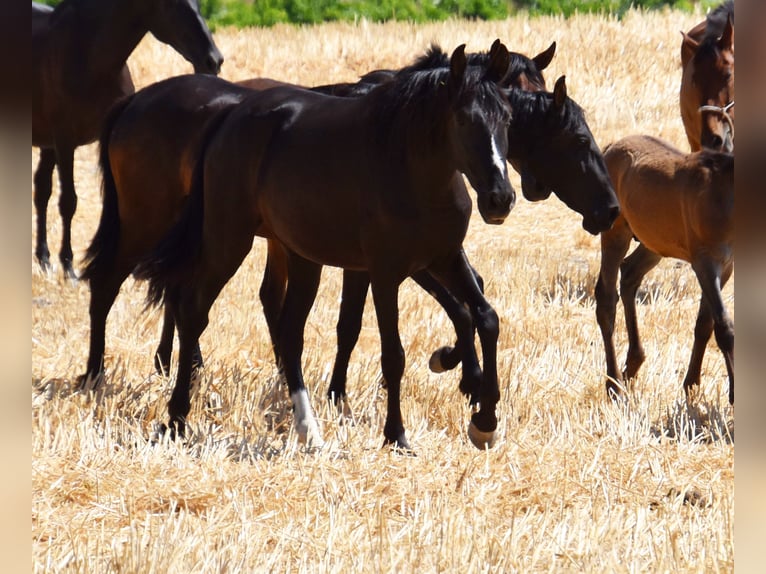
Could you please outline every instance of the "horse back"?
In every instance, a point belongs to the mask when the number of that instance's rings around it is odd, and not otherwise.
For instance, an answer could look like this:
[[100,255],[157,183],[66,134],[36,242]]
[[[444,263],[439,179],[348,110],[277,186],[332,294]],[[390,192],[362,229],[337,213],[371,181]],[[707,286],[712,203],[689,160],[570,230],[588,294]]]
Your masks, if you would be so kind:
[[700,249],[720,250],[722,244],[730,244],[733,225],[733,160],[729,171],[729,163],[725,157],[713,160],[710,156],[731,156],[721,152],[701,152],[685,154],[668,143],[650,136],[630,136],[607,146],[603,154],[621,207],[621,214],[637,239],[650,249],[663,256],[690,261]]
[[213,76],[196,74],[174,77],[151,85],[137,92],[114,124],[108,136],[109,160],[118,192],[120,218],[124,231],[122,239],[125,250],[140,253],[151,247],[169,228],[176,219],[188,195],[202,137],[206,125],[217,112],[237,104],[251,92],[244,88]]

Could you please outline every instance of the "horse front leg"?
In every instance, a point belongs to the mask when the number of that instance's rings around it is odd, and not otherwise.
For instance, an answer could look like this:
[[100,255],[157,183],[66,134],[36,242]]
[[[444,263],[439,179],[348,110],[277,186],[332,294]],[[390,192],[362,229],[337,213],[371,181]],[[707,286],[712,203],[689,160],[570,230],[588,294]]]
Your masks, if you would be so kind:
[[47,239],[47,209],[52,190],[52,177],[56,162],[56,154],[53,148],[40,148],[40,155],[38,165],[34,177],[34,202],[36,214],[36,244],[35,255],[41,268],[47,272],[50,268],[50,256]]
[[496,440],[497,419],[496,406],[500,399],[497,369],[497,342],[499,335],[499,318],[485,298],[462,248],[454,256],[430,267],[429,271],[449,290],[458,301],[467,305],[478,333],[482,349],[483,361],[483,374],[479,392],[479,410],[472,415],[468,430],[469,439],[479,449],[491,448]]
[[595,289],[596,309],[596,316],[604,345],[607,375],[606,386],[607,397],[614,398],[622,396],[621,378],[617,360],[613,337],[617,303],[618,297],[617,284],[620,265],[630,245],[632,234],[623,218],[619,217],[610,231],[601,232],[601,260],[599,274]]
[[336,329],[337,337],[337,353],[330,382],[327,393],[328,399],[338,408],[346,398],[347,371],[352,352],[357,342],[361,329],[365,302],[370,283],[369,274],[364,272],[344,270],[341,305]]
[[639,245],[623,262],[620,267],[620,293],[623,305],[629,344],[627,354],[625,370],[623,374],[624,380],[628,381],[634,377],[645,360],[645,352],[641,343],[639,334],[636,307],[636,297],[637,291],[645,275],[661,261],[662,257],[648,249],[643,245]]
[[[721,290],[731,276],[733,266],[729,264],[724,266],[706,256],[691,263],[700,284],[703,298],[713,323],[716,341],[723,355],[729,380],[729,401],[733,405],[734,399],[734,328],[733,322],[727,311],[722,297]],[[697,357],[693,351],[692,358],[696,363],[690,363],[690,373],[693,367],[698,369],[697,362],[701,363],[704,352],[703,336],[705,344],[710,337],[709,326],[706,331],[695,329],[695,337],[694,350],[699,346],[701,350]],[[684,388],[687,393],[693,382],[687,373],[688,385],[686,378],[684,382]],[[699,314],[702,315],[702,303]],[[699,381],[699,374],[697,374],[697,384]]]
[[[411,275],[413,279],[434,298],[442,306],[455,327],[457,342],[453,348],[444,347],[434,352],[429,362],[429,366],[433,372],[440,372],[454,368],[453,356],[457,356],[462,364],[462,375],[459,386],[460,391],[470,398],[470,405],[478,404],[482,377],[482,373],[474,343],[475,328],[470,312],[454,298],[450,292],[426,271],[421,271]],[[476,280],[483,293],[483,281]],[[475,276],[480,278],[474,271]]]
[[390,445],[406,453],[414,453],[406,437],[401,410],[401,382],[405,365],[405,358],[398,327],[398,289],[402,279],[394,277],[382,266],[379,272],[370,271],[371,285],[381,340],[381,365],[387,393],[387,411],[384,429],[384,445]]
[[287,289],[278,324],[278,339],[283,371],[294,408],[294,423],[299,441],[311,448],[322,448],[323,442],[304,381],[301,362],[304,343],[304,331],[307,318],[316,297],[321,275],[322,266],[307,260],[294,253],[288,253],[288,278]]
[[77,199],[74,181],[73,167],[75,146],[62,145],[56,147],[56,161],[58,168],[61,189],[59,201],[59,210],[62,221],[62,238],[59,256],[65,276],[70,279],[77,279],[73,266],[73,253],[71,241],[71,230],[72,222],[77,206]]

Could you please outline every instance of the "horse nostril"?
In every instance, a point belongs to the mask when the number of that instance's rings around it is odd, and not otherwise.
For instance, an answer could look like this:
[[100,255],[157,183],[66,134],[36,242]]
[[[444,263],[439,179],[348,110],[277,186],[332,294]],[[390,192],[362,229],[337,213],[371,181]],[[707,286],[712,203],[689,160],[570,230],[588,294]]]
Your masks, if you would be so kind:
[[609,218],[608,220],[610,224],[614,222],[619,215],[620,214],[620,210],[619,206],[614,206],[609,209]]
[[220,72],[221,66],[223,62],[223,57],[219,55],[215,54],[209,54],[206,59],[206,66],[209,73],[216,75]]

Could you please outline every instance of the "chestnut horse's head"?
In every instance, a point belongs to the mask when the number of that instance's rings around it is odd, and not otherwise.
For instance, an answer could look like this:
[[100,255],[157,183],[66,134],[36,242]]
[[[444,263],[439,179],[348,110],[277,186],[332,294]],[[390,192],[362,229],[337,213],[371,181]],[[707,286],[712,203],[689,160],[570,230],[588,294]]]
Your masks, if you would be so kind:
[[681,113],[692,152],[704,148],[721,151],[733,151],[734,129],[734,45],[733,2],[726,2],[709,16],[704,27],[698,25],[688,34],[683,34],[682,49],[682,82],[680,95]]

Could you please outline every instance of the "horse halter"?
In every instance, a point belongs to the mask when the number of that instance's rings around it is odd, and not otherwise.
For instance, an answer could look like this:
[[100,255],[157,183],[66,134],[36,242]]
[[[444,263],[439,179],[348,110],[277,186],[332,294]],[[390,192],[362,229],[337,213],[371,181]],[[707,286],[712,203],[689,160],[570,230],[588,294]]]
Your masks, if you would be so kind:
[[721,116],[728,125],[732,139],[734,136],[734,126],[732,118],[728,112],[733,107],[735,102],[733,101],[722,107],[713,105],[704,105],[698,108],[699,113],[708,112],[715,113]]

